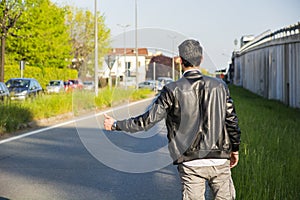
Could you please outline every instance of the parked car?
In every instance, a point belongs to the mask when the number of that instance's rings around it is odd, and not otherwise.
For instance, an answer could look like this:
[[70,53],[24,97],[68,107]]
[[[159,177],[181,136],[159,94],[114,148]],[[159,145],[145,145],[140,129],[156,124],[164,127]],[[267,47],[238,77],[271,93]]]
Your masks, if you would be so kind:
[[79,79],[71,79],[69,80],[65,82],[64,81],[65,91],[67,91],[68,92],[73,90],[74,89],[83,89],[83,84],[81,80]]
[[147,81],[142,82],[138,84],[138,88],[147,88],[151,90],[155,90],[159,91],[162,90],[162,86],[160,82],[158,81],[151,80],[147,80]]
[[89,91],[94,90],[95,86],[94,81],[84,81],[83,84],[83,89],[87,90],[91,90]]
[[73,80],[68,80],[68,82],[72,83],[72,87],[75,89],[83,89],[83,84],[81,80],[80,79],[77,79]]
[[13,79],[9,79],[6,83],[6,85],[10,93],[10,98],[13,100],[24,100],[29,97],[33,97],[39,95],[43,93],[43,89],[37,80],[32,78],[11,78]]
[[48,94],[53,93],[60,93],[65,91],[64,82],[63,80],[52,80],[47,84],[46,89],[46,91]]
[[5,84],[6,83],[0,82],[0,101],[5,101],[9,98],[10,94],[8,89]]
[[127,77],[122,81],[120,82],[120,86],[125,87],[136,87],[136,78],[134,77]]
[[163,86],[171,82],[173,82],[173,79],[169,77],[158,77],[157,79],[162,85]]

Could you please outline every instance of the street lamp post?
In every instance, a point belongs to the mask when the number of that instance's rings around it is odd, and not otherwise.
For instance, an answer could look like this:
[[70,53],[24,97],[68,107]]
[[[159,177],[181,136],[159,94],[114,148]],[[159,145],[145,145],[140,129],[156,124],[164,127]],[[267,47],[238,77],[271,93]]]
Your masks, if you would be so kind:
[[125,71],[124,75],[125,83],[125,89],[127,89],[127,83],[128,67],[126,61],[126,52],[127,54],[126,49],[126,28],[130,26],[129,24],[124,25],[118,24],[116,25],[121,26],[119,27],[123,28],[123,34],[124,50],[124,59]]
[[94,4],[95,8],[95,12],[94,10],[95,14],[95,69],[94,67],[95,75],[95,81],[94,79],[95,85],[95,95],[97,98],[98,94],[98,25],[97,21],[98,23],[97,14],[97,0],[94,1],[95,5]]
[[137,34],[138,30],[137,32],[137,0],[135,0],[135,49],[136,65],[136,89],[138,89],[138,48],[137,41],[138,39],[137,36],[138,38]]
[[176,38],[176,36],[170,36],[169,34],[169,38],[173,39],[172,40],[172,78],[175,82],[175,71],[174,56],[174,41]]

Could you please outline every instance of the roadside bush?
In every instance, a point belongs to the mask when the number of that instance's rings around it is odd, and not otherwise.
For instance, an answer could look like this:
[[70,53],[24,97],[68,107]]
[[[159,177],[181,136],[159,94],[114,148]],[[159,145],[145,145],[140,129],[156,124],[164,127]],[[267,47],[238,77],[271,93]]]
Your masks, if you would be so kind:
[[33,120],[33,115],[30,111],[25,108],[23,108],[20,104],[16,103],[6,104],[8,105],[1,104],[0,107],[0,134],[7,133],[20,129],[24,124],[24,127],[27,122],[29,122]]

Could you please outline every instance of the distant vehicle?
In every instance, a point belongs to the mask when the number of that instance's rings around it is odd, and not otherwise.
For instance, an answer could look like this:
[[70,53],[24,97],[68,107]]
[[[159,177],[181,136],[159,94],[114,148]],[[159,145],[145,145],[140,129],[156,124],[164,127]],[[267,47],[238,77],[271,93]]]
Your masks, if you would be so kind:
[[69,80],[65,82],[64,81],[65,91],[68,92],[73,91],[75,89],[83,89],[83,84],[81,80],[79,79],[71,79]]
[[163,86],[171,82],[173,82],[173,79],[169,77],[158,77],[157,79],[162,85]]
[[3,102],[7,100],[8,99],[9,99],[10,94],[8,89],[5,84],[6,83],[0,82],[0,101],[4,101]]
[[241,47],[250,42],[254,40],[255,38],[255,36],[253,35],[245,35],[241,37],[240,41],[240,45]]
[[162,84],[158,81],[151,80],[147,80],[147,81],[142,82],[138,84],[138,88],[147,88],[151,90],[155,90],[159,91],[162,90]]
[[37,80],[32,78],[12,78],[7,81],[6,84],[7,87],[10,92],[10,98],[13,100],[24,100],[29,97],[34,97],[43,93],[43,89]]
[[225,69],[219,69],[215,71],[215,76],[220,79],[222,79],[224,82],[229,83],[228,76],[228,68],[223,68]]
[[83,89],[88,90],[94,90],[95,88],[95,86],[94,81],[84,81],[83,84]]
[[125,80],[121,81],[120,84],[121,86],[126,87],[135,87],[136,85],[136,78],[134,77],[126,77]]
[[71,87],[73,89],[83,89],[83,84],[81,80],[79,79],[71,79],[67,81],[67,84],[64,84],[69,86],[67,87]]
[[65,91],[64,82],[63,80],[52,80],[47,84],[46,88],[46,92],[49,94],[54,93],[60,93]]
[[81,80],[80,79],[77,79],[73,80],[67,80],[72,83],[72,87],[75,89],[82,89],[83,88],[83,84]]

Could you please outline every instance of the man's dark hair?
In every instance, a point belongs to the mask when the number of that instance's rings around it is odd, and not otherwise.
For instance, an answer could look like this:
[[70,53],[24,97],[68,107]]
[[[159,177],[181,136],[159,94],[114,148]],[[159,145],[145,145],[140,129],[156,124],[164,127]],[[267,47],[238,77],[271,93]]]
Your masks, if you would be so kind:
[[202,48],[199,42],[195,40],[191,39],[187,40],[186,40],[179,45],[179,56],[180,56],[182,60],[182,64],[186,67],[191,66],[199,66],[201,62],[202,54]]

